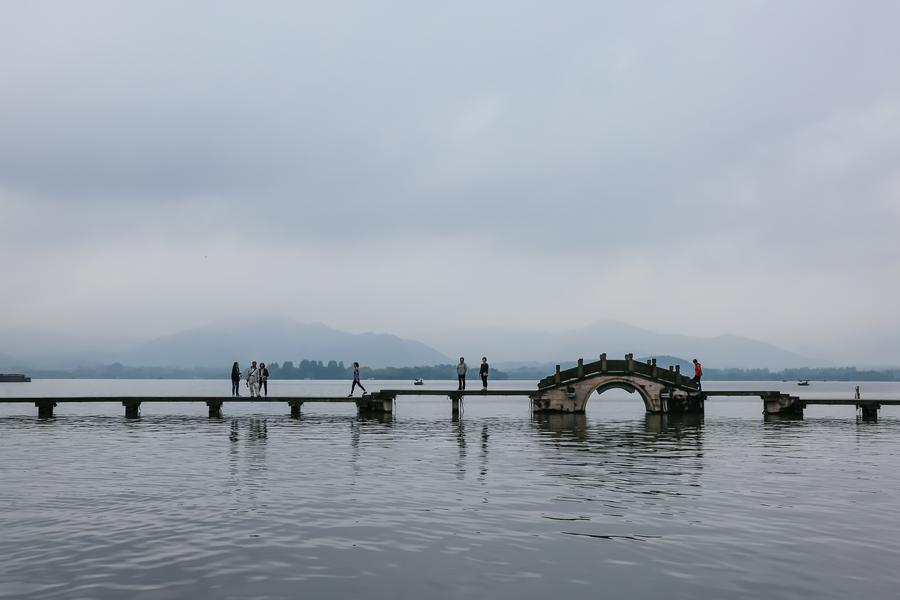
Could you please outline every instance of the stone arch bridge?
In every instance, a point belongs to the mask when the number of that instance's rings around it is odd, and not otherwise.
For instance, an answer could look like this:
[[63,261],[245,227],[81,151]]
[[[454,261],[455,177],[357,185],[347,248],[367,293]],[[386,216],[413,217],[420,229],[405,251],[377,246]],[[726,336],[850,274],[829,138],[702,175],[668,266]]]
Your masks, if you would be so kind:
[[639,394],[643,401],[647,412],[655,414],[702,412],[705,396],[693,380],[681,374],[678,365],[666,368],[658,367],[654,358],[646,362],[635,361],[632,354],[626,355],[624,360],[610,360],[602,353],[598,361],[586,364],[580,358],[577,367],[561,371],[558,365],[555,374],[541,380],[538,385],[538,391],[530,395],[534,412],[554,412],[583,413],[589,396],[595,391],[601,393],[610,389],[620,389]]

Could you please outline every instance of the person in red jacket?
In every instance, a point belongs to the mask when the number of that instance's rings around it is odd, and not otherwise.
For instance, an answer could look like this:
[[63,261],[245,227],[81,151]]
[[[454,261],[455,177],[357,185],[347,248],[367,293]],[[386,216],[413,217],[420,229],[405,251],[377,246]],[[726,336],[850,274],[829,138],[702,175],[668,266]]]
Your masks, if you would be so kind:
[[698,389],[702,390],[701,381],[703,374],[702,366],[700,362],[696,359],[693,359],[694,369],[694,376],[693,381],[697,383]]

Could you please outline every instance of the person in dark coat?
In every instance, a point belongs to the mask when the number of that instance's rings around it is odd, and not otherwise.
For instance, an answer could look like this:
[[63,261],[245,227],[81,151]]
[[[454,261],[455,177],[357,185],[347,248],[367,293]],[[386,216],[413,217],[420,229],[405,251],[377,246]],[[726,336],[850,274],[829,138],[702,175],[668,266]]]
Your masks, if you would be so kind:
[[238,362],[234,362],[233,365],[231,374],[232,388],[232,396],[239,396],[239,386],[241,379],[241,371]]
[[353,366],[353,380],[351,389],[351,393],[347,397],[352,397],[356,387],[359,386],[363,392],[363,396],[365,396],[367,392],[365,388],[360,382],[359,363],[354,361]]
[[267,381],[269,376],[269,372],[265,364],[261,362],[259,368],[259,380],[260,390],[264,391],[266,398],[268,394],[267,385]]
[[486,357],[482,357],[482,361],[480,367],[479,372],[483,385],[483,391],[487,391],[488,387],[489,366]]

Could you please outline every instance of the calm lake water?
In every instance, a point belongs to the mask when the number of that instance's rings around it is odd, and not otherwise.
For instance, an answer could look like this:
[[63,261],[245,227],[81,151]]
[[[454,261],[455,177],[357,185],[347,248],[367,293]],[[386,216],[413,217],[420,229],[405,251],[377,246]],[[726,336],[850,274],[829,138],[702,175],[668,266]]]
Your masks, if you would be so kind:
[[[34,406],[0,404],[0,598],[217,598],[353,598],[382,599],[501,598],[896,598],[900,576],[900,408],[884,407],[877,423],[857,421],[853,407],[809,407],[803,421],[765,422],[759,399],[709,400],[704,417],[646,417],[639,397],[615,390],[589,400],[587,415],[531,416],[526,398],[467,398],[461,418],[452,420],[448,399],[400,397],[392,419],[357,419],[353,405],[304,405],[302,419],[290,420],[286,404],[225,404],[223,420],[209,420],[204,403],[145,405],[140,420],[124,420],[122,406],[97,404],[59,405],[56,419],[39,421]],[[0,385],[0,395],[227,395],[229,381],[49,381]],[[708,389],[782,389],[806,396],[850,397],[854,383],[724,383],[704,382]],[[347,394],[348,382],[272,381],[270,394]],[[900,384],[862,383],[863,397],[900,398]],[[408,382],[363,382],[370,388],[407,386]],[[535,382],[498,382],[494,387],[533,387]],[[456,387],[454,382],[432,382],[428,387]]]

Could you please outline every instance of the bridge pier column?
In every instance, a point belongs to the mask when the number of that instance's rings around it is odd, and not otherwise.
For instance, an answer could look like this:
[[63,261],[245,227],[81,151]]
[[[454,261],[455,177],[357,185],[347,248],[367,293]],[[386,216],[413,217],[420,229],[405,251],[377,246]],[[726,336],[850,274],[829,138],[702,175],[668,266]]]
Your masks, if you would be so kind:
[[[668,390],[659,394],[659,413],[664,414],[673,414],[704,413],[704,406],[705,396],[701,394],[687,394],[681,391]],[[651,404],[653,399],[651,397]]]
[[587,399],[593,389],[589,388],[571,387],[557,388],[542,391],[530,396],[532,403],[532,412],[537,413],[584,413]]
[[131,419],[135,419],[140,417],[140,408],[141,402],[138,400],[126,400],[121,403],[125,408],[125,417]]
[[304,402],[296,400],[291,400],[293,401],[289,401],[290,413],[291,418],[300,418],[301,414],[301,408]]
[[38,401],[34,403],[38,410],[38,418],[45,419],[54,417],[54,409],[58,403],[51,401]]
[[880,405],[874,402],[865,402],[857,405],[861,413],[862,420],[868,422],[877,422]]
[[463,398],[462,394],[450,394],[449,397],[451,401],[451,411],[453,419],[458,419],[459,417]]
[[767,415],[781,415],[802,418],[805,405],[798,396],[791,396],[788,394],[780,394],[776,395],[763,396],[764,406],[764,413]]
[[359,398],[356,403],[359,413],[370,414],[392,414],[394,406],[395,396],[391,395],[383,395],[379,393]]
[[222,410],[221,410],[223,402],[220,400],[208,400],[206,403],[208,407],[209,411],[208,412],[209,418],[222,419]]

